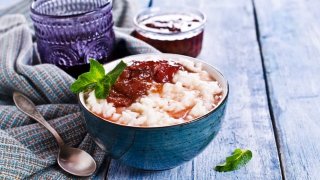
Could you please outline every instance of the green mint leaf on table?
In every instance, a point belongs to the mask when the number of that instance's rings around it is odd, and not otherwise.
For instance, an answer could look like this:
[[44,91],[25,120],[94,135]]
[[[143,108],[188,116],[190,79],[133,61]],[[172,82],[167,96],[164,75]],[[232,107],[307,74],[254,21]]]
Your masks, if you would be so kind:
[[252,152],[249,150],[241,149],[237,148],[239,149],[235,149],[231,156],[227,157],[225,162],[216,166],[215,169],[216,171],[221,172],[225,172],[232,171],[236,170],[240,168],[246,164],[250,161],[252,157]]
[[76,81],[71,85],[70,90],[74,93],[79,93],[83,91],[88,90],[90,89],[95,90],[95,94],[96,98],[101,99],[106,98],[108,95],[111,88],[114,84],[127,66],[122,60],[113,70],[112,70],[107,74],[105,74],[105,71],[102,65],[97,61],[93,59],[90,59],[90,68],[89,72],[84,73],[80,75]]

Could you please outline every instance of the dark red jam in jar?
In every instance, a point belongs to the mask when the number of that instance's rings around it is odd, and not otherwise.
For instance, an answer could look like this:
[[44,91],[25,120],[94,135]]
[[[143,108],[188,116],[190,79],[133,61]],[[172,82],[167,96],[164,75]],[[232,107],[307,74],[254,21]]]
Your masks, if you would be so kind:
[[143,11],[137,15],[134,19],[135,27],[135,31],[131,34],[135,37],[144,41],[153,46],[162,52],[169,53],[180,54],[189,56],[194,57],[198,56],[201,50],[204,30],[205,16],[200,11],[194,10],[188,10],[182,12],[178,10],[167,10],[149,9]]

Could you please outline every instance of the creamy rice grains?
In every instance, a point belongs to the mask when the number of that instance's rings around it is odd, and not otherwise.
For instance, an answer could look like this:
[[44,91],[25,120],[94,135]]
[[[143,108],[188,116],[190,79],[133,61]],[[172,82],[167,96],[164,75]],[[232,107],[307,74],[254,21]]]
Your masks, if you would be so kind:
[[106,99],[97,99],[93,91],[85,93],[85,102],[88,109],[92,112],[109,121],[128,126],[155,127],[178,124],[189,121],[204,115],[217,106],[221,99],[223,91],[218,82],[212,79],[206,71],[202,70],[201,63],[193,64],[195,63],[187,61],[180,63],[184,68],[183,70],[179,70],[173,75],[172,82],[167,82],[162,84],[159,91],[159,83],[154,83],[144,96],[137,98],[129,107],[117,107]]

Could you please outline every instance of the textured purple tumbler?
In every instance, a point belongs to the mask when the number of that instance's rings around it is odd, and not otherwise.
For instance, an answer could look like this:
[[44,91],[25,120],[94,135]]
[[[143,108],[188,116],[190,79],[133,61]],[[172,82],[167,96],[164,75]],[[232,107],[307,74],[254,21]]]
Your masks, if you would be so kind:
[[111,12],[112,8],[112,0],[36,0],[32,3],[31,10],[31,18],[34,23],[35,33],[37,40],[37,44],[40,57],[43,63],[47,63],[54,64],[64,70],[71,75],[75,77],[83,72],[88,70],[89,66],[89,59],[92,58],[96,59],[102,63],[104,63],[110,55],[114,45],[115,37],[112,27],[113,25],[113,21]]

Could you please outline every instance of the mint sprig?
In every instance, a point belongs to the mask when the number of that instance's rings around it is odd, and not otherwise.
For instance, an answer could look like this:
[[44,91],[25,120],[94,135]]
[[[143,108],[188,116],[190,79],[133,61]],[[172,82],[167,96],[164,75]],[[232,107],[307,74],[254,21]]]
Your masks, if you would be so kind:
[[79,93],[90,89],[95,90],[95,94],[96,98],[100,99],[104,99],[108,96],[112,86],[114,85],[118,78],[122,73],[123,71],[127,66],[123,61],[120,61],[116,67],[108,73],[106,74],[102,64],[101,64],[97,61],[93,59],[90,59],[90,68],[89,72],[84,73],[80,75],[76,81],[70,86],[70,90],[74,93]]
[[232,171],[236,170],[240,168],[249,162],[252,158],[252,152],[249,150],[241,149],[237,148],[239,149],[235,149],[231,156],[227,157],[225,162],[216,166],[215,169],[216,171],[221,172],[225,172]]

